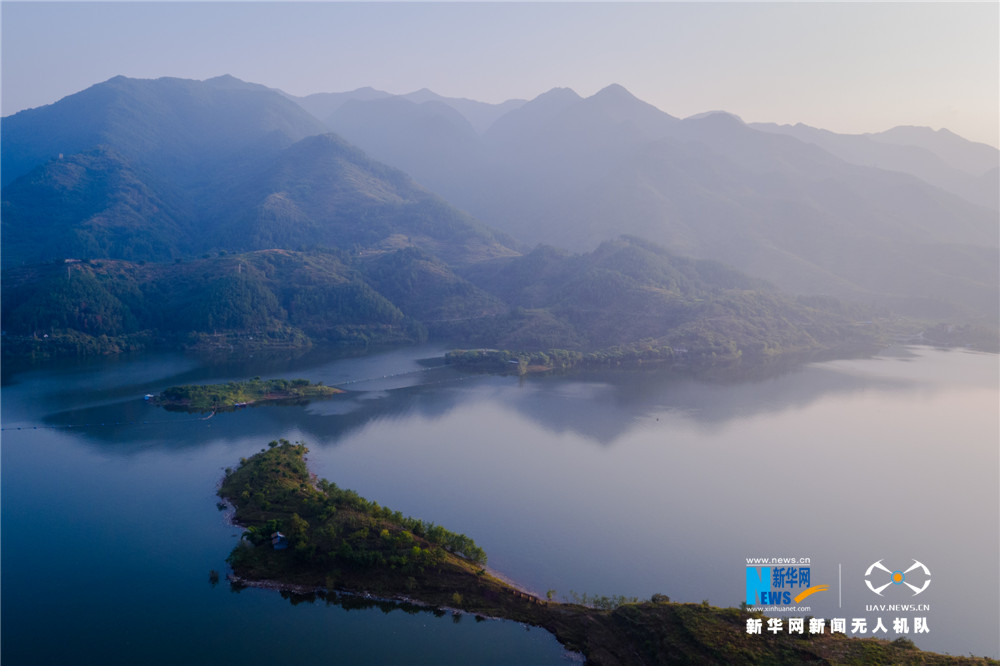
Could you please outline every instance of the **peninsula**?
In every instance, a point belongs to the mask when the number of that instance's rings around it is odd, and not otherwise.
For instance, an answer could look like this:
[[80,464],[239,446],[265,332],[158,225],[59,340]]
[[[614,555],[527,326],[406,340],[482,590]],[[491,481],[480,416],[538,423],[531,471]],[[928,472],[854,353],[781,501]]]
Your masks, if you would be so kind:
[[675,603],[659,593],[646,602],[617,598],[590,599],[590,605],[541,599],[491,575],[485,568],[486,553],[469,537],[383,507],[331,482],[311,476],[305,463],[306,446],[280,439],[226,472],[218,494],[235,506],[234,520],[247,530],[228,558],[235,584],[258,584],[325,595],[339,593],[369,594],[388,599],[521,622],[550,630],[567,649],[582,653],[591,664],[736,663],[798,664],[813,662],[827,663],[982,664],[989,660],[947,656],[920,651],[908,640],[853,639],[840,634],[746,634],[747,619],[763,616],[737,608],[716,608],[707,604]]
[[344,392],[342,389],[326,386],[320,383],[314,384],[305,379],[278,379],[262,380],[257,377],[246,381],[206,385],[186,385],[170,387],[150,399],[156,404],[172,410],[180,410],[198,412],[231,410],[262,402],[272,401],[298,401],[313,398],[327,397]]

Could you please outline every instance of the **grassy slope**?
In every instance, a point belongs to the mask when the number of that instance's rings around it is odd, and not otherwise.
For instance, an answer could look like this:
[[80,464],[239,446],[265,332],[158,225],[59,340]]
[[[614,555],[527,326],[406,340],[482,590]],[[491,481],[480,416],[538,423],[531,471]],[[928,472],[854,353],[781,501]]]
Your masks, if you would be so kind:
[[[474,613],[528,623],[551,631],[567,648],[582,652],[592,664],[725,663],[790,664],[815,663],[893,664],[998,663],[926,653],[908,646],[875,639],[855,639],[840,635],[746,635],[746,613],[740,610],[660,601],[628,604],[609,611],[541,600],[487,574],[478,563],[447,551],[418,533],[427,531],[427,524],[409,519],[310,476],[304,460],[305,446],[278,442],[243,462],[237,470],[229,470],[219,492],[236,505],[236,520],[256,536],[264,536],[277,525],[288,534],[292,545],[286,550],[274,551],[266,540],[256,547],[242,542],[229,558],[236,575],[246,580],[269,580],[281,583],[377,594],[386,597],[418,600],[432,606],[457,608]],[[338,555],[345,541],[381,552],[388,559],[401,556],[400,540],[427,553],[419,566],[414,559],[363,566]],[[368,534],[359,540],[357,533],[366,528]]]

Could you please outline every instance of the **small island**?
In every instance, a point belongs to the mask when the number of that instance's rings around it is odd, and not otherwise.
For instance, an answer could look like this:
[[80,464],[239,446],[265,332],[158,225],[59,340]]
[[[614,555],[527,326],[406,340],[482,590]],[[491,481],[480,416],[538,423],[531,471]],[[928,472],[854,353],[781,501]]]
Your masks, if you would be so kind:
[[228,559],[233,586],[259,585],[307,595],[328,596],[356,594],[441,610],[516,621],[550,630],[568,650],[581,652],[590,664],[737,663],[797,664],[806,663],[918,663],[923,664],[990,663],[981,659],[946,656],[920,651],[907,638],[894,641],[852,638],[839,634],[807,634],[747,635],[747,619],[764,616],[738,608],[717,608],[707,604],[675,603],[659,593],[646,602],[620,597],[578,597],[573,604],[535,596],[491,574],[486,568],[486,553],[469,537],[389,509],[309,473],[305,462],[306,446],[279,440],[227,471],[218,493],[235,507],[234,521],[247,529]]
[[207,385],[184,385],[167,388],[157,396],[147,396],[148,400],[169,410],[200,412],[229,411],[263,402],[291,402],[295,403],[310,399],[328,397],[345,391],[318,383],[314,384],[305,379],[278,379],[262,380],[257,377],[250,380]]

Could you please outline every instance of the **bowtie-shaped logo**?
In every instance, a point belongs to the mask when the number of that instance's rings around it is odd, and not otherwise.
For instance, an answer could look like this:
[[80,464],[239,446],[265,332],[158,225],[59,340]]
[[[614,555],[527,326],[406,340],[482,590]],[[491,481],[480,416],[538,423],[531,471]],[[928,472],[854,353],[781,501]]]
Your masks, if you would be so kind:
[[[869,566],[865,574],[865,582],[869,589],[879,596],[883,596],[883,591],[891,585],[904,585],[912,590],[915,596],[925,591],[929,586],[931,573],[927,566],[917,560],[913,560],[913,565],[905,570],[891,570],[879,560]],[[877,569],[889,575],[889,581],[877,587],[869,579]],[[918,581],[923,578],[922,585],[918,586],[907,580],[908,574],[920,569],[924,575],[917,573],[910,577]],[[884,579],[882,574],[875,572],[875,577]]]

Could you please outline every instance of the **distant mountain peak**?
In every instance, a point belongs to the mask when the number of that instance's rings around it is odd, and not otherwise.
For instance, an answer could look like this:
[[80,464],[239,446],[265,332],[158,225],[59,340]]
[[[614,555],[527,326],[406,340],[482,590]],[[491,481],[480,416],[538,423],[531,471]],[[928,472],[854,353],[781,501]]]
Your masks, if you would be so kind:
[[420,104],[427,102],[443,102],[446,98],[425,87],[418,90],[402,95],[398,95],[397,97],[411,102]]
[[533,127],[533,131],[538,131],[542,126],[560,113],[580,102],[582,98],[570,88],[556,87],[540,95],[516,109],[499,118],[493,126],[489,128],[488,134],[503,142],[509,140],[505,138],[521,132],[527,127]]
[[747,124],[738,115],[722,110],[712,110],[693,115],[684,119],[687,120],[702,120],[706,119],[721,120],[729,120],[742,125]]
[[225,74],[210,78],[205,80],[206,82],[221,83],[236,82],[243,83],[245,82],[232,75],[227,73]]
[[955,140],[967,143],[975,143],[943,127],[936,130],[929,126],[901,125],[880,132],[866,133],[864,134],[876,140],[907,142],[913,142],[921,140],[940,141],[951,141]]
[[632,100],[637,99],[634,95],[623,86],[614,82],[600,90],[591,97],[594,98],[605,98],[617,100]]
[[582,99],[573,89],[565,87],[555,87],[546,92],[539,95],[532,101],[536,102],[541,101],[562,101],[566,100],[577,101]]
[[229,74],[223,75],[207,79],[203,83],[206,85],[219,90],[246,90],[271,91],[273,90],[264,85],[245,81]]
[[[209,174],[192,175],[211,163],[220,163],[251,151],[274,150],[310,135],[325,131],[325,126],[276,92],[258,84],[244,82],[228,75],[204,81],[168,77],[139,79],[117,76],[37,110],[3,121],[0,155],[4,167],[3,184],[7,185],[59,154],[69,155],[103,145],[113,148],[135,165],[173,181],[187,174],[200,179]],[[203,161],[197,167],[188,160],[192,154],[200,155]],[[186,170],[176,171],[177,160],[187,160]]]
[[920,146],[933,152],[954,168],[958,168],[977,176],[997,167],[1000,162],[1000,153],[995,147],[967,139],[945,128],[936,130],[923,126],[899,126],[880,132],[863,135],[881,143],[904,145],[909,144]]

